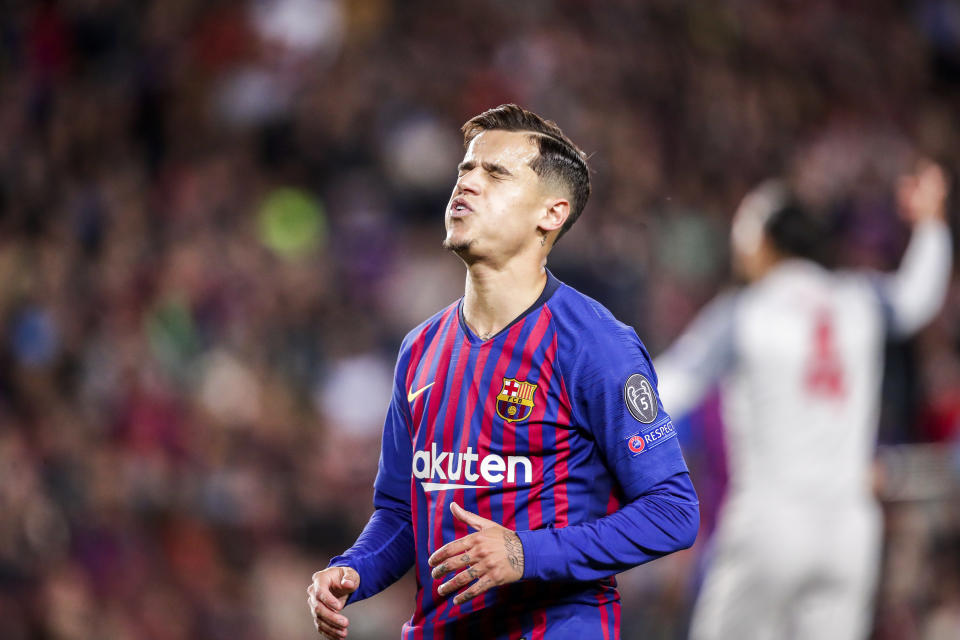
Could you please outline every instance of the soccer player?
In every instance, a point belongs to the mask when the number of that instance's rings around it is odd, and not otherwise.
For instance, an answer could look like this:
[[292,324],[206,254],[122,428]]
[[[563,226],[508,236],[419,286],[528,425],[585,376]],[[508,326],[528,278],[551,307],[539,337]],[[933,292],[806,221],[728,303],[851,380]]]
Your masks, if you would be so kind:
[[401,631],[404,639],[512,639],[619,638],[619,599],[613,574],[692,545],[699,525],[698,504],[671,421],[657,397],[657,380],[647,352],[633,330],[617,321],[603,306],[557,280],[545,267],[548,252],[580,215],[591,189],[585,155],[553,123],[514,105],[505,105],[477,115],[463,126],[465,152],[445,215],[445,247],[461,258],[467,268],[464,296],[410,332],[402,343],[396,367],[394,392],[387,413],[374,495],[375,512],[355,545],[314,575],[307,597],[318,631],[331,638],[345,637],[349,625],[343,606],[381,591],[414,566],[418,585],[414,613]]
[[663,383],[660,389],[664,405],[678,417],[693,408],[717,380],[724,378],[723,395],[731,480],[715,537],[712,563],[695,608],[690,637],[695,640],[791,638],[797,640],[850,640],[866,636],[877,569],[881,521],[871,488],[871,465],[877,424],[885,335],[909,336],[930,321],[942,304],[950,275],[951,243],[945,220],[946,179],[940,167],[926,162],[920,171],[902,179],[898,196],[902,214],[913,225],[912,237],[898,272],[888,275],[829,271],[816,262],[823,243],[823,225],[778,183],[765,183],[746,197],[735,215],[731,233],[735,267],[751,284],[737,293],[723,294],[707,306],[675,344],[655,361]]

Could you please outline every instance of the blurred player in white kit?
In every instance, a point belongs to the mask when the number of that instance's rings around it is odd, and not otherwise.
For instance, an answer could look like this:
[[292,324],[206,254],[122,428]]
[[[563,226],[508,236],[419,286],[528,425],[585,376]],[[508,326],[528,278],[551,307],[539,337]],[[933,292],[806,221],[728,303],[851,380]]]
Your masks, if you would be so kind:
[[868,633],[881,541],[881,519],[870,484],[879,408],[884,345],[887,332],[906,337],[922,328],[941,308],[950,276],[951,242],[945,219],[947,180],[941,167],[925,161],[915,174],[902,178],[897,191],[901,213],[912,226],[912,235],[899,269],[890,275],[829,271],[813,260],[824,241],[817,219],[795,202],[781,183],[765,183],[746,196],[735,216],[731,235],[735,269],[751,284],[736,293],[722,295],[707,305],[680,338],[655,362],[663,405],[676,417],[693,410],[717,380],[721,380],[731,480],[714,541],[712,562],[694,610],[691,640],[842,640],[863,638]]

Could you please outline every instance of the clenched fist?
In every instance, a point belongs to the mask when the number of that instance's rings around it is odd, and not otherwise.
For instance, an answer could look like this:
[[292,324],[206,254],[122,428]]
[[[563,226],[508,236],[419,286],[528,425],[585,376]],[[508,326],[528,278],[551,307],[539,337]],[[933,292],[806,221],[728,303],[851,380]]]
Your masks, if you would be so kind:
[[929,159],[921,159],[917,164],[915,171],[901,177],[898,183],[897,196],[901,214],[909,223],[914,224],[928,220],[945,220],[945,214],[946,199],[950,189],[949,180],[946,173],[942,167]]

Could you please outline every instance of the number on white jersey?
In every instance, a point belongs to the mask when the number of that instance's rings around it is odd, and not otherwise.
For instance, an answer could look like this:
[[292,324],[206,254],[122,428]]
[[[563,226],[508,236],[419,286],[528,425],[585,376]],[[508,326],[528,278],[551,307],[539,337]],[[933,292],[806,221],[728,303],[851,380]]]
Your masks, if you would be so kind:
[[809,395],[832,400],[842,399],[845,395],[846,389],[843,363],[836,348],[834,325],[832,313],[826,309],[820,309],[817,314],[812,338],[813,346],[810,358],[807,365],[805,381],[806,389]]

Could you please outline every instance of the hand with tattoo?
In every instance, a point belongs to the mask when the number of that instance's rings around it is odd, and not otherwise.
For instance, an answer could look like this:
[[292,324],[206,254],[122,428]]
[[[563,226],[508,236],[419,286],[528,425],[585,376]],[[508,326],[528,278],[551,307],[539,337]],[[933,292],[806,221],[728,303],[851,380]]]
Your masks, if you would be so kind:
[[[463,570],[438,588],[439,595],[444,596],[456,593],[454,604],[459,605],[485,592],[493,587],[518,581],[523,577],[524,563],[523,548],[519,537],[515,532],[492,521],[467,511],[454,502],[450,505],[454,517],[472,527],[476,532],[451,542],[437,550],[429,559],[429,565],[434,568],[431,576],[437,580],[450,573]],[[472,582],[471,587],[464,588]]]

